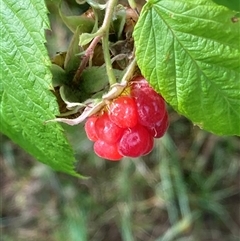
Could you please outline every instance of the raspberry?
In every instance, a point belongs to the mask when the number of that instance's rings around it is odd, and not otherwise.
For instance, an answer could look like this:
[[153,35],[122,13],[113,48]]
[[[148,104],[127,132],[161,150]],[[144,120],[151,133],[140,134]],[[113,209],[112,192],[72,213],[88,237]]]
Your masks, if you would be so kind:
[[123,133],[124,129],[121,128],[111,121],[107,113],[105,113],[97,119],[95,123],[95,128],[97,136],[99,139],[104,141],[110,144],[116,143],[121,137]]
[[118,149],[118,144],[110,144],[105,142],[101,140],[99,140],[94,143],[94,150],[95,152],[99,157],[114,161],[116,161],[120,160],[123,156],[119,154]]
[[147,147],[145,151],[142,155],[146,155],[150,153],[153,149],[154,145],[154,139],[153,138],[149,138],[149,141]]
[[119,153],[124,156],[133,157],[138,157],[146,153],[150,150],[150,146],[152,146],[148,143],[151,143],[153,138],[150,134],[146,128],[140,125],[125,130],[119,144]]
[[153,126],[148,128],[148,129],[154,138],[160,138],[164,135],[168,128],[169,124],[168,114],[169,113],[165,112],[164,118],[160,121],[154,124],[156,125]]
[[147,87],[151,88],[149,84],[143,76],[137,76],[135,77],[131,80],[132,89],[133,88],[138,88],[138,89],[140,88]]
[[108,111],[104,112],[101,116],[90,116],[85,125],[85,129],[88,137],[90,140],[95,141],[94,146],[94,150],[97,155],[103,158],[115,161],[121,160],[120,159],[125,156],[132,157],[138,157],[142,155],[146,155],[151,152],[154,146],[154,138],[159,138],[163,136],[167,129],[169,124],[168,115],[166,108],[164,99],[152,89],[146,80],[141,76],[137,76],[130,82],[130,92],[131,96],[121,96],[114,100],[108,107]]
[[162,120],[164,116],[166,111],[165,102],[163,98],[155,92],[152,88],[148,87],[145,87],[140,89],[138,88],[133,88],[131,92],[132,95],[135,99],[137,106],[138,113],[139,119],[139,123],[144,126],[151,127],[152,127],[158,122]]
[[138,120],[138,116],[136,103],[135,103],[134,99],[128,96],[122,96],[114,100],[109,109],[109,119],[117,125],[122,128],[126,128],[133,127],[137,124]]
[[87,120],[85,124],[85,129],[88,139],[92,141],[97,141],[98,139],[95,128],[95,123],[98,118],[97,116],[90,116]]

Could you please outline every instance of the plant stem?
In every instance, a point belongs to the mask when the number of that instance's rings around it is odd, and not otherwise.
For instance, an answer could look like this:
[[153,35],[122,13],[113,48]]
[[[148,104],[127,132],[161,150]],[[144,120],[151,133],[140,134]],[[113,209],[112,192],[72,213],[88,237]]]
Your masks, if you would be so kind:
[[103,39],[102,42],[103,46],[103,50],[104,58],[106,66],[107,74],[109,78],[109,82],[111,86],[112,85],[116,83],[116,79],[114,74],[111,62],[111,58],[109,50],[109,39],[108,41],[109,35],[109,31],[110,25],[115,7],[118,1],[119,0],[109,0],[107,6],[105,16],[102,27],[99,30],[99,32],[102,32]]
[[135,71],[136,67],[136,58],[134,58],[128,67],[123,77],[122,76],[122,81],[124,81],[129,82],[133,75]]
[[109,42],[108,44],[109,32],[110,25],[113,15],[115,6],[117,5],[118,0],[109,0],[107,4],[105,15],[105,17],[102,25],[97,32],[94,33],[95,36],[88,48],[86,50],[79,67],[73,79],[73,84],[78,84],[81,75],[83,70],[84,70],[89,60],[90,56],[92,56],[94,52],[94,50],[97,44],[100,40],[102,37],[102,41],[104,58],[106,66],[107,74],[109,78],[109,82],[111,86],[112,85],[116,83],[116,79],[113,70],[111,62],[111,58],[109,50]]
[[87,65],[88,62],[90,57],[93,55],[94,51],[95,48],[101,37],[102,36],[98,36],[96,37],[95,37],[89,46],[85,51],[85,53],[83,57],[79,67],[76,72],[73,79],[73,84],[77,84],[76,85],[79,83],[80,77],[83,71]]
[[112,85],[116,83],[116,79],[113,71],[111,60],[108,43],[108,35],[104,36],[103,37],[102,43],[103,45],[103,51],[104,57],[106,68],[107,73],[109,80],[110,85]]

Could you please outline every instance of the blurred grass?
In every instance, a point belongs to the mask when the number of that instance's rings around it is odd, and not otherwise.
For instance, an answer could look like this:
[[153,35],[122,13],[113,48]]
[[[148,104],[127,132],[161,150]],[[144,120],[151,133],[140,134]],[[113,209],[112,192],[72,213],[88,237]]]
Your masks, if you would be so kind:
[[[0,136],[1,143],[0,156],[1,202],[1,231],[0,240],[5,241],[66,241],[174,241],[238,241],[240,234],[240,185],[240,137],[218,137],[193,126],[190,122],[173,111],[169,109],[171,124],[167,134],[161,139],[156,141],[154,151],[146,157],[132,159],[127,157],[120,162],[111,162],[100,159],[93,152],[91,142],[87,140],[82,124],[76,127],[64,126],[69,139],[74,148],[78,162],[77,169],[80,173],[90,177],[86,180],[77,179],[61,173],[56,173],[46,166],[36,161],[4,136]],[[47,32],[49,53],[53,56],[56,51],[66,51],[69,41],[69,33],[64,27],[56,16],[51,16],[52,32]],[[66,1],[66,12],[70,11],[71,1]]]
[[[21,150],[5,137],[1,135],[1,228],[2,240],[12,241],[19,240],[82,241],[88,240],[99,241],[134,241],[138,241],[205,240],[233,241],[239,239],[239,166],[240,154],[239,147],[240,141],[238,137],[217,137],[192,126],[185,118],[180,117],[174,112],[170,110],[171,125],[167,134],[161,139],[156,141],[154,151],[146,157],[134,159],[127,158],[118,163],[105,161],[97,157],[92,151],[92,143],[87,140],[82,125],[75,127],[65,127],[76,152],[76,156],[79,161],[77,167],[80,172],[92,177],[86,180],[77,179],[61,173],[56,173],[46,166],[37,162]],[[187,132],[182,136],[182,131]]]

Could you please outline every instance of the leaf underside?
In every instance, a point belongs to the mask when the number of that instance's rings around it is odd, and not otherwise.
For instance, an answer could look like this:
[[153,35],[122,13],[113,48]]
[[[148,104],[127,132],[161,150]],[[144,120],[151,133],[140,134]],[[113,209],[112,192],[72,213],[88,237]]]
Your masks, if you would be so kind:
[[44,31],[48,26],[47,12],[43,0],[26,0],[22,1],[6,0],[1,1],[0,16],[0,30],[2,34],[2,38],[0,46],[0,70],[1,74],[0,87],[0,119],[1,121],[0,130],[32,155],[38,160],[50,166],[55,170],[64,172],[76,176],[80,176],[74,170],[73,165],[75,161],[74,155],[60,125],[56,123],[44,124],[45,120],[54,119],[58,112],[58,107],[55,97],[50,91],[51,83],[50,62],[44,44],[45,40]]
[[137,61],[142,73],[148,80],[155,90],[162,94],[165,99],[176,111],[190,119],[193,123],[208,131],[212,132],[219,135],[240,135],[240,23],[231,21],[235,13],[224,7],[216,4],[208,0],[200,0],[194,1],[166,0],[158,1],[150,0],[144,7],[134,31],[134,36]]

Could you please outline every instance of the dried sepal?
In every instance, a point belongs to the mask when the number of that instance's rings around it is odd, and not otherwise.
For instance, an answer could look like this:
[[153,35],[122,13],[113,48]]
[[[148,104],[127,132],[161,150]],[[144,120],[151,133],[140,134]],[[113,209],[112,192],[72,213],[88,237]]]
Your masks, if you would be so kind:
[[82,122],[88,117],[97,113],[103,109],[105,105],[105,103],[104,101],[100,101],[100,102],[96,104],[95,102],[94,104],[92,103],[87,105],[81,115],[76,118],[72,119],[62,118],[54,118],[56,119],[46,121],[45,123],[52,122],[58,122],[65,123],[72,126],[75,125],[76,125]]

